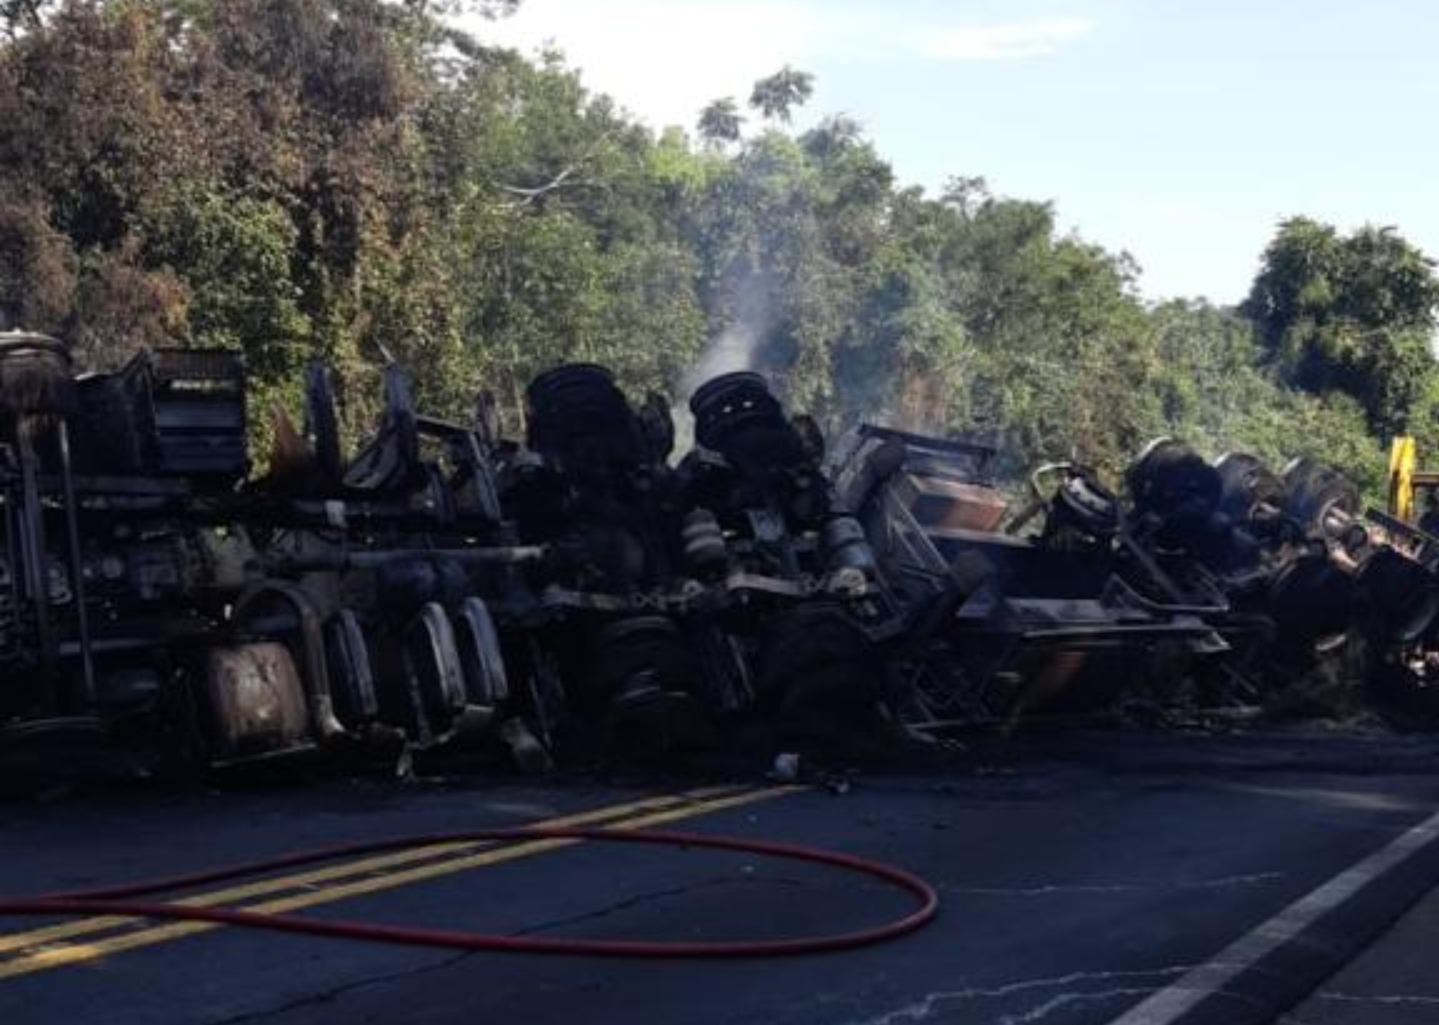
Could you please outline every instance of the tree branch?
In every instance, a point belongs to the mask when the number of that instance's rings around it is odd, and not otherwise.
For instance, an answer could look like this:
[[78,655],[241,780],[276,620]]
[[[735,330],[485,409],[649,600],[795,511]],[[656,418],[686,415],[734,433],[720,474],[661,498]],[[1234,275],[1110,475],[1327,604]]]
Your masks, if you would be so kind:
[[578,159],[566,167],[544,184],[528,187],[497,182],[496,188],[520,198],[508,205],[512,208],[521,208],[532,204],[542,199],[551,193],[566,187],[577,187],[593,184],[587,181],[572,179],[595,155],[602,145],[606,143],[614,134],[612,128],[602,133],[586,150]]

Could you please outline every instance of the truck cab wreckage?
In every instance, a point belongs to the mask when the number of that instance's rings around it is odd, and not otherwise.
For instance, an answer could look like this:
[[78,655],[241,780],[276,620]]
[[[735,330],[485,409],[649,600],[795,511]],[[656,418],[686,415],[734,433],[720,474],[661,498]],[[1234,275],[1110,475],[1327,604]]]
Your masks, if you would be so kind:
[[605,368],[584,363],[551,369],[529,385],[523,438],[505,438],[483,397],[470,425],[418,413],[401,369],[386,368],[381,423],[352,456],[344,452],[328,371],[309,368],[302,430],[278,421],[267,474],[251,480],[245,374],[234,353],[198,351],[145,352],[114,372],[76,375],[64,344],[41,335],[0,334],[0,754],[60,733],[164,750],[193,766],[215,767],[308,753],[402,756],[434,749],[495,750],[533,771],[560,761],[680,755],[738,742],[821,750],[845,735],[926,740],[957,730],[1111,709],[1139,697],[1158,710],[1243,711],[1262,707],[1335,658],[1359,667],[1377,699],[1430,719],[1439,603],[1439,538],[1361,503],[1357,490],[1333,469],[1299,459],[1279,473],[1238,452],[1210,462],[1179,441],[1159,438],[1133,460],[1120,495],[1080,465],[1041,466],[1018,498],[991,477],[992,447],[863,424],[827,448],[813,420],[789,415],[761,375],[741,371],[709,380],[690,397],[696,445],[677,460],[672,412],[658,394],[635,406]]

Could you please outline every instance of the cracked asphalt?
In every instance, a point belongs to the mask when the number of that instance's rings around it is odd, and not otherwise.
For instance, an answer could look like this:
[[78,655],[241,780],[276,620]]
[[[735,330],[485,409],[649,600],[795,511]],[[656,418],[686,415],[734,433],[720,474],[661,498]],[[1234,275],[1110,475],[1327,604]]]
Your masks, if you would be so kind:
[[[35,933],[65,922],[11,920],[0,935],[0,1022],[199,1024],[594,1022],[892,1025],[919,1022],[1073,1025],[1113,1022],[1156,993],[1183,983],[1238,939],[1428,818],[1439,808],[1439,755],[1428,738],[1303,735],[1222,737],[1105,734],[986,751],[944,770],[856,774],[844,794],[824,787],[756,795],[757,779],[523,782],[480,778],[400,785],[369,781],[180,795],[128,789],[0,808],[0,890],[27,894],[185,871],[325,844],[398,834],[514,825],[576,814],[672,815],[662,827],[799,842],[878,858],[924,875],[943,893],[941,918],[927,930],[888,945],[848,953],[770,961],[650,962],[448,952],[201,927],[82,923],[79,934]],[[602,844],[472,856],[475,867],[459,872],[437,855],[352,876],[300,879],[242,901],[288,899],[305,914],[522,934],[669,939],[769,938],[853,928],[907,910],[903,896],[831,870],[709,851],[653,849]],[[1351,901],[1342,917],[1208,997],[1194,1022],[1288,1021],[1294,1025],[1433,1020],[1436,991],[1377,971],[1396,957],[1375,952],[1395,943],[1417,969],[1439,905],[1422,899],[1439,874],[1434,857]],[[712,783],[735,789],[693,794]]]
[[1430,1025],[1439,1019],[1439,977],[1434,970],[1434,937],[1439,934],[1439,891],[1430,893],[1346,966],[1332,976],[1281,1019],[1283,1025]]

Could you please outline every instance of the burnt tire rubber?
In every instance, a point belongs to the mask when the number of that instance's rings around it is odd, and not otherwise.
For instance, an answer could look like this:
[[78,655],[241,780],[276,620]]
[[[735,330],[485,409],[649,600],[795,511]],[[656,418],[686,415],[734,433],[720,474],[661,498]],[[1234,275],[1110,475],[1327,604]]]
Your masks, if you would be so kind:
[[639,616],[611,623],[595,634],[582,702],[600,722],[605,754],[612,758],[646,758],[711,748],[716,738],[703,691],[704,671],[677,626],[665,616]]

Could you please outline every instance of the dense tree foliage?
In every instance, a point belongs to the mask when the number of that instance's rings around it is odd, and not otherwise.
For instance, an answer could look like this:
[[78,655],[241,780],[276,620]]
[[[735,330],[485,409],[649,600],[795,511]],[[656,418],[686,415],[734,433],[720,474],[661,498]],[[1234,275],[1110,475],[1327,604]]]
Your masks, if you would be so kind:
[[1365,227],[1344,238],[1332,227],[1302,217],[1286,221],[1264,254],[1263,266],[1243,307],[1279,363],[1283,377],[1299,387],[1318,393],[1339,391],[1359,400],[1376,431],[1404,431],[1424,398],[1433,363],[1431,348],[1439,290],[1432,263],[1390,228]]
[[560,360],[604,360],[633,387],[684,392],[698,370],[756,364],[832,428],[866,416],[931,431],[988,430],[1008,441],[1015,467],[1039,458],[1076,458],[1113,471],[1150,435],[1187,435],[1212,453],[1239,446],[1270,456],[1322,453],[1376,481],[1386,432],[1406,428],[1439,445],[1439,389],[1429,346],[1439,289],[1430,264],[1390,228],[1344,235],[1307,219],[1282,224],[1241,310],[1187,302],[1144,305],[1132,260],[1058,231],[1051,206],[993,195],[981,178],[955,178],[938,197],[901,184],[852,118],[830,117],[797,135],[785,127],[814,86],[809,74],[787,67],[754,85],[751,124],[731,97],[698,111],[694,140],[677,127],[655,134],[585,87],[557,53],[533,61],[456,31],[444,16],[459,7],[501,17],[515,0],[67,0],[3,4],[0,50],[0,322],[63,333],[91,363],[113,362],[146,343],[221,346],[245,352],[266,401],[292,401],[304,362],[323,355],[339,367],[350,425],[370,417],[378,366],[392,356],[412,368],[423,401],[463,416],[479,387],[493,388],[511,419],[528,376]]
[[713,143],[737,142],[740,138],[745,118],[739,111],[736,101],[731,97],[725,97],[713,101],[702,110],[697,123],[697,127],[701,138]]

